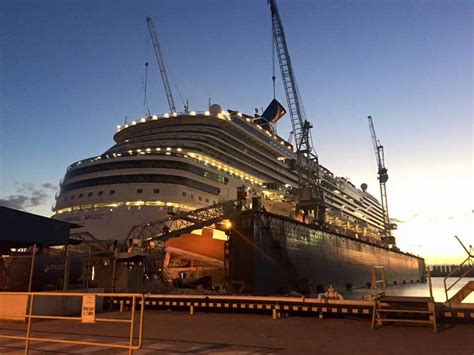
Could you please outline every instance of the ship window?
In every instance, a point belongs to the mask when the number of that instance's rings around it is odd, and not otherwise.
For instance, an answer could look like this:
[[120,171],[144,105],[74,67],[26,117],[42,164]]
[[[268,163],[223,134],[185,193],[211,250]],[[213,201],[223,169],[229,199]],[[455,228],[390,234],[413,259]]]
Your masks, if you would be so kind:
[[154,194],[159,194],[160,192],[160,190],[158,189],[154,189]]
[[88,193],[88,197],[90,197],[94,194],[91,192],[90,192]]
[[187,196],[187,193],[186,192],[182,192],[182,196],[185,197]]
[[64,201],[67,201],[68,199],[68,197],[66,197],[65,196]]
[[79,194],[78,198],[82,198],[83,196],[82,192],[81,194]]
[[209,203],[209,199],[207,197],[205,200],[206,203]]
[[191,199],[194,199],[194,194],[191,194]]
[[98,196],[102,196],[103,195],[103,191],[99,191],[98,194]]
[[137,189],[137,193],[139,194],[143,193],[143,189]]
[[75,197],[75,195],[72,195],[70,199],[73,200]]
[[216,200],[213,200],[213,204],[216,204]]
[[115,190],[110,190],[109,194],[112,195],[116,194],[115,193]]
[[198,197],[199,201],[202,201],[202,197],[200,196]]

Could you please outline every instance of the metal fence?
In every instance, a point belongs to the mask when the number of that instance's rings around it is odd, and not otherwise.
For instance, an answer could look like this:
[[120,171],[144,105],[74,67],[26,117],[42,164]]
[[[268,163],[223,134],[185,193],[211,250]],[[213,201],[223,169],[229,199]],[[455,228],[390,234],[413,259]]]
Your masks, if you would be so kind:
[[[21,314],[13,314],[15,318],[23,318],[27,320],[26,335],[22,336],[0,334],[0,339],[13,339],[25,341],[25,354],[29,354],[30,342],[35,341],[81,345],[94,346],[108,348],[128,349],[130,355],[135,350],[139,350],[142,345],[143,327],[145,303],[143,294],[133,293],[84,293],[62,292],[0,292],[0,297],[5,296],[24,296],[28,298],[28,302],[25,312]],[[31,336],[33,319],[52,319],[72,321],[78,321],[86,324],[101,322],[128,324],[130,331],[128,344],[122,344],[99,342],[79,341],[81,340],[35,337]],[[81,316],[55,316],[35,314],[33,313],[35,299],[41,297],[82,297]],[[96,297],[117,299],[124,298],[131,301],[131,315],[129,319],[96,317]],[[136,316],[136,309],[139,304],[140,307],[138,320]],[[5,317],[13,317],[11,315],[0,314],[0,318]],[[138,335],[135,335],[135,328],[138,323]]]

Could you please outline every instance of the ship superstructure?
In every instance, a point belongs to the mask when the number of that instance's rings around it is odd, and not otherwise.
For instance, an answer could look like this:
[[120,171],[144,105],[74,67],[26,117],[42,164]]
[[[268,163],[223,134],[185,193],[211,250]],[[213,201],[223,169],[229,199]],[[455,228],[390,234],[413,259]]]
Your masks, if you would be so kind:
[[[224,110],[218,105],[212,105],[208,111],[151,115],[118,127],[114,137],[116,144],[101,155],[76,162],[68,167],[53,209],[55,218],[84,225],[84,229],[101,239],[123,240],[132,226],[166,217],[169,212],[194,209],[236,198],[237,188],[245,185],[249,196],[256,195],[263,197],[263,206],[270,212],[301,220],[305,217],[298,215],[295,207],[298,185],[298,176],[290,166],[295,157],[293,146],[273,132],[260,117],[254,117],[231,110]],[[383,231],[383,214],[379,202],[370,194],[355,187],[350,181],[336,176],[327,168],[320,166],[321,185],[327,207],[325,223],[328,229],[356,237],[378,241]]]

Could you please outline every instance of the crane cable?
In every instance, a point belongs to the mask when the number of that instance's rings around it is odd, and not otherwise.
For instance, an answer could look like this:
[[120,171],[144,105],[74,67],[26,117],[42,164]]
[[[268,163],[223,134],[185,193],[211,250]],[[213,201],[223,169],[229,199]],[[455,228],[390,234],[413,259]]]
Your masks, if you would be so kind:
[[143,84],[143,80],[142,78],[142,83],[144,87],[144,98],[143,103],[145,109],[146,106],[148,117],[151,116],[150,111],[147,95],[147,85],[148,67],[149,63],[147,61],[145,64],[145,79]]
[[275,36],[273,30],[273,25],[272,28],[272,73],[273,91],[273,99],[277,98],[276,97],[275,88],[275,78],[276,80],[275,73],[275,39],[276,41]]

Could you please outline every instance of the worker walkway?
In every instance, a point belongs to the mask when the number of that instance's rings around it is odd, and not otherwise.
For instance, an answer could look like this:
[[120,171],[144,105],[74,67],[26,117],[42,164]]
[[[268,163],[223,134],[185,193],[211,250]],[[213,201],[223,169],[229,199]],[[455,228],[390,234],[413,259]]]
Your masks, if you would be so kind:
[[189,211],[183,211],[172,214],[167,218],[163,220],[149,222],[132,227],[124,241],[125,247],[130,240],[138,240],[146,246],[155,241],[165,241],[169,239],[213,224],[221,222],[222,220],[231,218],[245,210],[250,208],[244,199],[236,199]]

